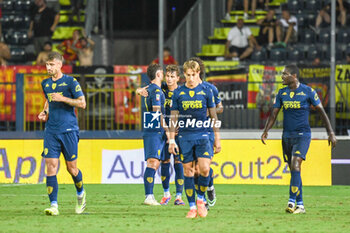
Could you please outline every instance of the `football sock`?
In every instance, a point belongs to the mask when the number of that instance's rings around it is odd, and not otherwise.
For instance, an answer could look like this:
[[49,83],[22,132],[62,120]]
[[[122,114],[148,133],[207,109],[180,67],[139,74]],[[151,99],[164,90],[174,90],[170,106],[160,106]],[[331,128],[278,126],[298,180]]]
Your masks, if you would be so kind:
[[168,192],[169,190],[170,173],[170,163],[161,163],[161,173],[162,187],[163,185],[164,192]]
[[185,191],[189,204],[190,208],[194,206],[195,206],[195,201],[194,184],[194,177],[188,177],[184,176],[184,179]]
[[153,194],[154,180],[154,176],[156,172],[156,170],[152,168],[147,167],[144,174],[144,182],[145,192],[146,196],[152,194]]
[[196,177],[194,177],[194,183],[196,192],[198,195],[198,187],[199,189],[198,182],[198,178],[199,180],[198,176]]
[[205,193],[208,187],[209,182],[210,178],[209,176],[205,177],[201,175],[200,175],[198,179],[198,191],[197,195],[198,199],[203,200],[204,202],[205,198]]
[[210,178],[209,182],[208,187],[212,187],[213,185],[213,170],[214,169],[210,168],[209,175],[209,180]]
[[184,176],[183,167],[182,163],[175,163],[174,165],[175,175],[176,193],[176,195],[181,197],[183,190],[184,180]]
[[56,205],[57,207],[57,200],[58,188],[58,184],[56,175],[52,176],[47,176],[46,178],[46,182],[47,190],[51,205]]
[[84,190],[83,187],[82,174],[80,170],[79,171],[77,175],[78,176],[73,177],[75,176],[72,176],[77,192],[77,195],[81,195],[82,194]]
[[291,202],[295,203],[296,197],[299,191],[300,183],[301,182],[300,171],[291,171],[291,175],[290,188],[289,202]]
[[297,194],[296,199],[297,205],[303,205],[302,190],[302,183],[301,178],[300,176],[300,181],[299,192]]

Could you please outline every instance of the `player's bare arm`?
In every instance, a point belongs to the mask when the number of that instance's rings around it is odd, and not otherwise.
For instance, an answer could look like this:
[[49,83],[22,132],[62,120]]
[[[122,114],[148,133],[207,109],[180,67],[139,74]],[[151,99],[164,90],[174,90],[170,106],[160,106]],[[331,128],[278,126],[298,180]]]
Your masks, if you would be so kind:
[[76,99],[72,99],[67,97],[65,97],[58,93],[53,93],[52,96],[52,101],[61,102],[63,102],[71,106],[83,109],[87,108],[86,107],[86,103],[85,98],[84,96],[80,96],[80,97]]
[[39,113],[38,118],[43,121],[46,121],[47,119],[47,118],[49,111],[48,101],[46,100],[45,104],[44,105],[43,111]]
[[148,98],[148,93],[147,89],[149,85],[146,86],[141,88],[141,87],[136,89],[136,94],[142,96],[146,98],[147,96]]
[[173,110],[172,112],[171,110],[171,115],[169,125],[170,123],[170,131],[169,148],[169,153],[173,154],[177,154],[179,153],[179,149],[177,145],[176,144],[175,140],[176,128],[178,119],[179,111],[177,110]]
[[319,112],[324,123],[327,131],[328,137],[328,142],[329,146],[331,144],[333,149],[336,145],[336,141],[337,143],[336,137],[331,125],[328,117],[323,108],[322,104],[320,104],[316,106],[317,111]]
[[266,123],[263,133],[261,136],[261,140],[263,144],[267,144],[264,142],[267,140],[268,132],[271,129],[275,122],[278,114],[280,110],[280,108],[273,108],[272,112]]
[[[216,125],[214,122],[214,124],[213,129],[215,137],[214,146],[214,152],[215,154],[220,152],[221,151],[221,147],[220,136],[219,129]],[[217,115],[217,111],[215,107],[213,108],[209,108],[209,115],[211,119],[215,122],[217,122],[218,120]]]
[[221,102],[217,104],[216,107],[216,113],[218,114],[222,114],[224,109],[222,103]]

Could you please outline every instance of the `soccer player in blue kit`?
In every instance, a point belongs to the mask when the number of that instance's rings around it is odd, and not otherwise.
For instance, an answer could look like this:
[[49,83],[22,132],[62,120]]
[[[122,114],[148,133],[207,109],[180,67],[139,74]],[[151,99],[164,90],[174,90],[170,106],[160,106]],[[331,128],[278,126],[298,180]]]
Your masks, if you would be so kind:
[[[181,150],[180,156],[184,169],[185,191],[189,203],[190,209],[186,217],[191,218],[197,217],[197,213],[201,217],[206,217],[208,213],[204,201],[204,196],[209,184],[210,179],[209,175],[211,159],[213,155],[209,140],[208,129],[209,125],[204,122],[209,121],[213,125],[215,137],[214,148],[216,153],[220,152],[221,148],[220,141],[219,129],[213,95],[211,90],[199,83],[199,78],[200,68],[198,63],[194,61],[187,61],[183,66],[186,82],[184,86],[177,88],[174,92],[172,99],[170,127],[169,154],[179,154],[179,149],[175,140],[176,127],[179,127],[179,142]],[[197,197],[197,204],[195,199],[194,172],[194,164],[197,159],[200,173],[198,183],[199,189]],[[210,120],[207,119],[207,111],[209,111]]]
[[266,124],[265,128],[261,137],[262,142],[264,145],[268,135],[268,132],[272,127],[282,106],[283,108],[284,117],[283,122],[283,127],[282,144],[284,160],[288,163],[291,172],[291,176],[289,194],[289,199],[286,210],[287,213],[301,214],[306,212],[304,206],[302,195],[301,165],[303,160],[305,160],[311,139],[311,132],[308,119],[311,105],[315,106],[324,122],[328,135],[328,142],[334,148],[336,144],[336,138],[328,118],[315,90],[299,82],[299,70],[297,66],[293,65],[286,65],[282,73],[283,85],[287,85],[287,87],[280,89],[276,97],[272,112]]
[[148,128],[144,127],[143,132],[144,152],[147,163],[146,169],[144,173],[144,181],[145,193],[146,197],[144,203],[146,205],[160,205],[155,199],[153,194],[154,180],[155,174],[160,165],[160,161],[162,156],[162,151],[167,140],[166,132],[169,135],[169,130],[163,119],[165,112],[164,106],[165,104],[165,97],[163,92],[161,88],[161,84],[163,79],[163,71],[162,67],[158,64],[151,64],[147,69],[147,74],[151,81],[151,84],[149,85],[147,90],[148,94],[147,98],[145,100],[146,110],[145,114],[152,114],[152,119],[155,118],[161,119],[160,120],[161,127],[155,128]]
[[86,193],[83,187],[82,173],[77,167],[79,133],[79,129],[74,111],[74,107],[85,109],[86,105],[85,98],[78,81],[72,77],[62,73],[61,68],[62,68],[63,58],[61,54],[56,52],[51,52],[46,63],[46,68],[50,77],[42,81],[41,85],[46,98],[44,109],[37,117],[41,120],[46,121],[44,135],[44,150],[42,155],[45,159],[47,170],[46,184],[51,206],[43,211],[48,215],[59,215],[57,199],[58,189],[57,177],[56,176],[58,168],[60,154],[63,153],[68,171],[72,176],[77,192],[77,202],[75,210],[76,214],[81,214],[85,210],[86,204]]
[[[218,89],[212,84],[208,82],[204,81],[205,69],[204,63],[203,62],[200,58],[196,57],[193,57],[189,59],[198,63],[200,67],[199,82],[212,91],[214,97],[214,101],[216,106],[216,113],[219,114],[223,113],[223,106],[220,98],[219,97]],[[207,191],[208,199],[207,201],[209,206],[214,206],[216,202],[216,194],[214,186],[213,170],[214,169],[210,168],[209,176],[210,178],[209,185]],[[211,127],[207,129],[209,130],[208,131],[210,143],[213,151],[214,149],[214,133],[212,128]],[[197,163],[195,169],[195,173],[194,180],[197,193],[198,191],[198,177],[199,171],[198,164]]]

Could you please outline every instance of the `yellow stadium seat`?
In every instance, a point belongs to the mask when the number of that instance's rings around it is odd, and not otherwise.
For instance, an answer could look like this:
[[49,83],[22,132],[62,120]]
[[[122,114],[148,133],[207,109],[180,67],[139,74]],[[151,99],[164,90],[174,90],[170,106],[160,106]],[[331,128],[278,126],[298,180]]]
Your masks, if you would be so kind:
[[63,6],[70,6],[71,4],[70,0],[59,0],[60,5]]
[[223,56],[225,51],[225,45],[223,44],[210,44],[208,45],[203,45],[202,47],[202,51],[201,53],[197,53],[197,56]]
[[81,30],[84,28],[80,27],[57,27],[52,37],[53,40],[61,40],[68,39],[72,38],[73,31],[76,30]]

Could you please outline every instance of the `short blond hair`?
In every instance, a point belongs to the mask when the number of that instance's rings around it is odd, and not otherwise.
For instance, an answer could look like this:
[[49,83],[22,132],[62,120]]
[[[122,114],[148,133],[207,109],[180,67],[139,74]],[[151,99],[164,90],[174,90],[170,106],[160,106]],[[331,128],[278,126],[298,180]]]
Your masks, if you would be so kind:
[[196,72],[200,72],[200,67],[199,63],[193,60],[189,60],[185,62],[183,66],[183,68],[184,72],[185,72],[190,69],[194,70]]

